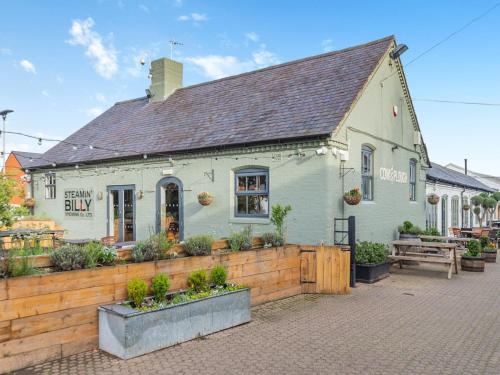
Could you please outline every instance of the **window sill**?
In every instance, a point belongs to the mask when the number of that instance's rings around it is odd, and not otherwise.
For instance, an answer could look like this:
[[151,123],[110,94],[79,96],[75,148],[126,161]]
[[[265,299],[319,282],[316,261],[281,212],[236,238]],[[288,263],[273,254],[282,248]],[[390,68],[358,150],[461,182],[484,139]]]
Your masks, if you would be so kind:
[[376,202],[372,200],[373,201],[361,200],[360,204],[367,205],[375,205],[376,203]]
[[420,203],[417,201],[410,201],[410,204],[413,205],[417,205]]
[[231,217],[229,220],[230,223],[241,224],[270,224],[270,219],[268,218],[248,217]]

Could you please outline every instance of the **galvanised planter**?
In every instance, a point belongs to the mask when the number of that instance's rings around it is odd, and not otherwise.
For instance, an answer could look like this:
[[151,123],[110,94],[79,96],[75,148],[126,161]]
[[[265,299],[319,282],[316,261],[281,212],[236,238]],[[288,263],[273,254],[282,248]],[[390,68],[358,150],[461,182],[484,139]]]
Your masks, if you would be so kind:
[[119,304],[99,306],[99,348],[122,359],[127,359],[135,357],[232,327],[251,321],[250,300],[250,288],[239,290],[167,307],[162,309],[142,312]]
[[374,283],[385,278],[389,276],[389,272],[390,262],[378,264],[356,264],[356,281],[364,283]]

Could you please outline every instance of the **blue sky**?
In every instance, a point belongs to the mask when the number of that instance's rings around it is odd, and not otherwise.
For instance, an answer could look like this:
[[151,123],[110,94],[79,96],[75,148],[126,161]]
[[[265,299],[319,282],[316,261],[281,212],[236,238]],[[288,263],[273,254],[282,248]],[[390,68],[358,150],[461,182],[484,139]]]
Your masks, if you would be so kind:
[[[349,46],[394,34],[399,42],[407,44],[409,49],[402,58],[404,64],[495,4],[495,0],[459,2],[453,1],[278,1],[102,0],[74,1],[3,1],[0,28],[0,107],[14,109],[8,120],[8,130],[59,138],[69,135],[116,101],[142,96],[148,85],[148,67],[149,60],[170,54],[168,41],[174,37],[185,45],[176,48],[174,58],[185,63],[184,81],[187,85]],[[409,66],[405,69],[412,96],[416,99],[436,99],[500,103],[500,7]],[[444,164],[450,162],[461,164],[466,156],[469,160],[469,167],[474,170],[500,175],[500,151],[498,133],[500,118],[500,106],[473,106],[415,101],[416,111],[432,161]],[[8,148],[39,152],[51,146],[10,134],[7,139]],[[147,61],[144,68],[139,63],[141,57]]]

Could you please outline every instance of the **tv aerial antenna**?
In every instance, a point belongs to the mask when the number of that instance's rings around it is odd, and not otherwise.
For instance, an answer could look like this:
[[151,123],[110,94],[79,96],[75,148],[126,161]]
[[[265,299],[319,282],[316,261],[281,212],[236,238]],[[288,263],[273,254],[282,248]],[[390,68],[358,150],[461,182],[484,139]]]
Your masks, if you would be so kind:
[[183,46],[183,43],[180,42],[175,40],[176,39],[173,39],[169,41],[170,47],[170,59],[173,59],[173,52],[175,47],[178,46]]

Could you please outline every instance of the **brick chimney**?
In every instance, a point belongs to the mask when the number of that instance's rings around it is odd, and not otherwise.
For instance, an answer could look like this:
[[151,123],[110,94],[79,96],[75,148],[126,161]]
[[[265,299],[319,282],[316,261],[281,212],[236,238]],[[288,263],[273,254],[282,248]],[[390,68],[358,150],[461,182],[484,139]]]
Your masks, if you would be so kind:
[[182,87],[183,73],[183,65],[180,63],[167,58],[163,58],[152,61],[150,70],[151,78],[151,83],[149,89],[148,96],[150,97],[150,101],[155,102],[163,101],[173,93],[177,89]]

